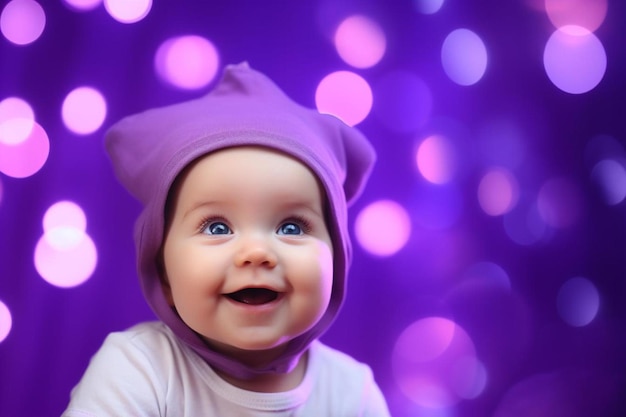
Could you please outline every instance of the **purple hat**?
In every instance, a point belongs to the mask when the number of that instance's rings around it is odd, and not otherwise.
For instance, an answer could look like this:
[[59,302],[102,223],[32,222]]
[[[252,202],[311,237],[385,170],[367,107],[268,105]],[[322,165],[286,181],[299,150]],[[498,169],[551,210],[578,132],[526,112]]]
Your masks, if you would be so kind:
[[[373,148],[359,131],[346,125],[338,119],[301,106],[290,100],[269,78],[243,64],[226,67],[223,78],[213,91],[201,98],[165,107],[153,109],[127,117],[112,126],[106,135],[106,146],[119,181],[145,206],[135,225],[135,238],[139,276],[144,296],[158,317],[171,328],[174,333],[211,365],[239,378],[248,378],[260,373],[282,373],[290,371],[313,340],[321,336],[335,318],[343,301],[351,250],[347,218],[347,207],[360,193],[371,170],[375,157]],[[220,149],[246,145],[263,146],[281,151],[298,159],[312,170],[322,183],[328,198],[329,212],[328,226],[334,249],[334,273],[331,299],[326,312],[312,329],[290,341],[283,355],[261,369],[252,368],[213,350],[182,320],[167,302],[161,287],[157,260],[164,236],[164,207],[169,190],[177,176],[187,165],[201,156]]]

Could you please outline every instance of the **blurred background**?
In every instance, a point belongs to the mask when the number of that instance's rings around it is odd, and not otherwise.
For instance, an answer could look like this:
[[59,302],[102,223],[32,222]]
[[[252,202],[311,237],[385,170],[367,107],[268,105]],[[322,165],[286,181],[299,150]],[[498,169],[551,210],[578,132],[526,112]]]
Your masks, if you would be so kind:
[[107,127],[128,114],[201,96],[216,83],[225,65],[246,61],[268,75],[297,102],[337,116],[366,133],[378,152],[378,162],[366,191],[350,212],[355,253],[345,308],[323,341],[371,365],[394,416],[443,417],[508,416],[626,416],[626,129],[626,4],[618,0],[357,0],[282,1],[206,0],[16,0],[0,2],[0,416],[60,416],[72,390],[106,335],[154,317],[141,296],[135,273],[132,228],[140,207],[115,180],[102,144]]

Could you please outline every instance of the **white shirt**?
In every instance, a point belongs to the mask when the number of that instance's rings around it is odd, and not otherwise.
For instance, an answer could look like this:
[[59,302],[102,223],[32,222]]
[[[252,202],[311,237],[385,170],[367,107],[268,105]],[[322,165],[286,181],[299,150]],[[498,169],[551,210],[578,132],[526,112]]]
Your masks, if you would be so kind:
[[176,338],[167,326],[159,322],[141,323],[127,331],[110,334],[94,357],[80,382],[72,391],[70,404],[62,417],[107,417],[120,416],[149,417],[164,416],[187,417],[213,416],[226,417],[266,416],[357,417],[384,417],[389,415],[386,403],[369,367],[317,341],[310,346],[307,368],[303,381],[293,390],[276,393],[262,393],[243,390],[226,382],[199,356]]

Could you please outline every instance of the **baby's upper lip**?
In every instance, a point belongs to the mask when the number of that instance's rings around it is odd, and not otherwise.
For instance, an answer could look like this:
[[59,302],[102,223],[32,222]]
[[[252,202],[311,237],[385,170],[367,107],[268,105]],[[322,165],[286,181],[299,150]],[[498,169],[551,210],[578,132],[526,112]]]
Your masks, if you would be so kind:
[[227,295],[227,296],[235,293],[247,290],[264,290],[279,293],[284,292],[274,286],[266,285],[248,285],[246,286],[242,286],[235,289],[229,290],[223,293],[223,295]]
[[230,282],[230,285],[225,285],[222,289],[222,295],[228,295],[248,289],[263,289],[279,293],[287,292],[286,285],[279,280],[275,279],[268,279],[256,277],[260,279],[252,279],[232,280],[240,282]]

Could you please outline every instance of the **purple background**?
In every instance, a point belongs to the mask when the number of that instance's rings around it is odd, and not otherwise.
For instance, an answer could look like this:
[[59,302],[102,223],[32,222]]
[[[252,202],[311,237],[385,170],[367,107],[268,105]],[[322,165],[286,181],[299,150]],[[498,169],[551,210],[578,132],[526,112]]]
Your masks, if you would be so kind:
[[[583,95],[564,94],[550,82],[541,64],[542,48],[553,29],[546,16],[523,1],[448,1],[436,16],[418,14],[410,1],[156,1],[148,18],[127,26],[112,20],[101,7],[88,13],[75,13],[58,1],[40,1],[47,14],[47,26],[39,41],[19,48],[0,38],[0,98],[16,95],[29,100],[52,142],[49,159],[40,172],[30,178],[14,179],[0,174],[4,191],[0,206],[0,298],[13,312],[13,330],[0,345],[0,416],[59,416],[89,360],[107,333],[153,318],[140,293],[134,273],[134,249],[130,232],[139,207],[115,180],[103,150],[102,134],[106,126],[130,113],[195,97],[207,90],[186,93],[167,86],[154,75],[153,60],[156,49],[169,36],[196,34],[209,38],[219,50],[222,64],[246,61],[275,80],[294,100],[313,108],[315,87],[328,72],[352,69],[340,60],[326,33],[350,13],[363,13],[376,20],[387,34],[388,50],[382,61],[372,69],[355,70],[373,85],[396,69],[415,73],[428,84],[433,94],[433,114],[458,122],[469,151],[485,122],[502,116],[520,125],[531,163],[518,174],[536,185],[555,175],[573,180],[583,195],[583,216],[572,226],[535,245],[518,245],[506,236],[501,218],[486,217],[475,200],[481,169],[468,151],[459,185],[462,211],[452,227],[437,231],[424,227],[415,219],[410,241],[397,255],[382,259],[369,255],[356,244],[346,307],[323,341],[370,364],[395,416],[424,415],[398,389],[391,368],[391,352],[400,333],[414,321],[431,316],[451,317],[469,333],[488,372],[487,386],[478,398],[461,402],[444,416],[493,416],[514,386],[528,402],[536,405],[536,416],[626,416],[626,291],[626,206],[606,206],[591,179],[584,152],[592,137],[609,134],[624,146],[626,135],[626,31],[624,2],[611,0],[606,20],[596,33],[603,42],[609,66],[598,87]],[[88,215],[88,232],[98,247],[97,270],[86,284],[72,289],[55,288],[40,278],[31,260],[45,210],[61,198],[78,202]],[[371,115],[358,126],[376,146],[380,160],[365,194],[351,211],[352,218],[370,202],[389,198],[405,206],[412,217],[430,196],[428,187],[416,175],[412,154],[429,126],[410,133],[393,133],[375,118],[376,104]],[[462,87],[451,82],[440,67],[440,45],[447,34],[458,27],[467,27],[479,34],[488,47],[489,63],[485,76],[476,86]],[[109,112],[102,130],[82,138],[67,131],[60,118],[61,101],[70,90],[83,83],[99,88],[108,100]],[[581,275],[593,282],[600,293],[600,309],[593,323],[581,328],[569,327],[558,315],[555,298],[563,281]],[[511,293],[476,287],[467,294],[451,293],[469,266],[480,261],[495,262],[508,272],[513,289]]]

